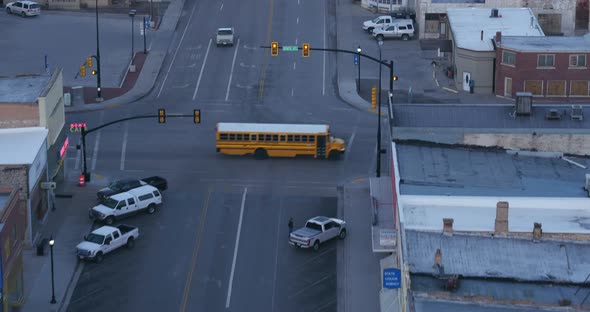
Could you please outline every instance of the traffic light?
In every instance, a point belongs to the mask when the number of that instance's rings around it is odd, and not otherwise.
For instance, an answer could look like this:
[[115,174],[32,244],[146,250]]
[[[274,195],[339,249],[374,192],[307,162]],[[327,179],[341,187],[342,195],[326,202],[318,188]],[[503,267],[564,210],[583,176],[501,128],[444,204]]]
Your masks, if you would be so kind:
[[86,67],[83,65],[81,65],[80,68],[80,75],[83,77],[87,76],[86,75]]
[[200,113],[200,109],[194,109],[194,123],[197,124],[201,122]]
[[161,123],[165,123],[166,121],[166,116],[165,109],[158,109],[158,122]]
[[98,72],[98,71],[93,69],[91,72],[92,75],[96,75]]
[[397,81],[398,80],[398,76],[393,76],[393,81]]
[[89,56],[87,58],[87,64],[88,68],[92,68],[93,64],[92,66],[92,58],[93,57]]
[[278,53],[279,47],[278,42],[272,42],[271,45],[271,56],[278,56],[279,51]]
[[376,108],[377,102],[377,88],[375,87],[373,87],[371,93],[371,102],[372,108]]
[[303,46],[303,53],[302,51],[303,57],[309,57],[310,51],[310,47],[309,43],[304,43]]

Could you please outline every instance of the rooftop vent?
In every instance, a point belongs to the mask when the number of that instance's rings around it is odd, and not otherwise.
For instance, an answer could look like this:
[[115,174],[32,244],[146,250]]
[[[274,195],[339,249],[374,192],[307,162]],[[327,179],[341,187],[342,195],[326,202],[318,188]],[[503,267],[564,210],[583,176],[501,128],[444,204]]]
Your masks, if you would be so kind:
[[499,10],[495,8],[494,7],[491,11],[490,19],[491,18],[498,18],[499,16]]
[[516,115],[522,116],[531,115],[532,111],[532,93],[528,92],[516,92],[516,94],[515,111]]

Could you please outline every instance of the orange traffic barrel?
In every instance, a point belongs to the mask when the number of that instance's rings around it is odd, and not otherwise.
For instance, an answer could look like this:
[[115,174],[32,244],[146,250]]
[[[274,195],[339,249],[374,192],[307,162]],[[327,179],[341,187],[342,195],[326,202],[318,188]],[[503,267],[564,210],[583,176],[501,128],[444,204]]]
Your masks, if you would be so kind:
[[84,174],[81,174],[79,177],[79,186],[85,186],[85,178]]

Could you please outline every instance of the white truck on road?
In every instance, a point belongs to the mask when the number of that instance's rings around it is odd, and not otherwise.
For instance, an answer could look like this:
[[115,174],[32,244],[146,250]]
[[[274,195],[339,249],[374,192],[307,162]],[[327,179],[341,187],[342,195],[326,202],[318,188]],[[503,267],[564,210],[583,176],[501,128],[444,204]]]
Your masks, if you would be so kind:
[[314,251],[319,250],[320,244],[337,237],[343,240],[346,236],[346,222],[340,219],[332,218],[321,216],[317,216],[307,221],[305,226],[290,233],[289,244],[290,244],[296,247],[307,248],[313,247]]
[[162,197],[160,192],[157,188],[150,185],[144,185],[128,191],[110,196],[103,200],[101,204],[90,209],[89,216],[91,219],[101,221],[108,225],[112,225],[116,220],[139,212],[144,210],[151,215],[155,212],[157,206],[162,203]]
[[115,227],[109,226],[103,226],[93,231],[88,235],[84,237],[84,241],[80,243],[76,246],[77,254],[78,258],[82,260],[93,260],[98,263],[102,262],[104,255],[120,247],[125,245],[129,248],[134,248],[135,240],[139,237],[139,232],[137,227],[126,225],[119,225]]

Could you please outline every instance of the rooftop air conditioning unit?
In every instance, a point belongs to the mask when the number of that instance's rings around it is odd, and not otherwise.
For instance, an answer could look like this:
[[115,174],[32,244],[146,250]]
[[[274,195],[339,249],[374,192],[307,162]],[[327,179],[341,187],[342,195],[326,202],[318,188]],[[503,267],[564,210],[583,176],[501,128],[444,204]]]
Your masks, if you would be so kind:
[[585,184],[584,189],[589,192],[589,196],[590,194],[590,174],[585,174]]
[[527,115],[531,115],[532,113],[532,93],[528,92],[517,92],[516,95],[515,109],[516,115],[522,116]]
[[578,120],[582,121],[583,119],[583,109],[581,105],[572,105],[571,115],[571,119],[574,120]]
[[64,106],[71,106],[71,94],[69,93],[64,93]]

